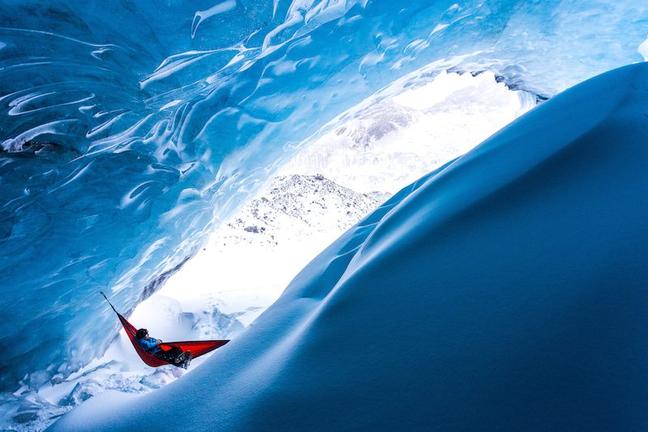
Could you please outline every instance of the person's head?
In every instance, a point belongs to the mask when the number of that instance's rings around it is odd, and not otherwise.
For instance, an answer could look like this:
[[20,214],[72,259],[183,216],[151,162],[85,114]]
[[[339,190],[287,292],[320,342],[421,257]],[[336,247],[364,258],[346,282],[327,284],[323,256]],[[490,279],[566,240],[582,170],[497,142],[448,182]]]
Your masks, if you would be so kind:
[[137,330],[136,334],[136,338],[138,339],[142,339],[148,337],[148,330],[144,328],[141,328]]

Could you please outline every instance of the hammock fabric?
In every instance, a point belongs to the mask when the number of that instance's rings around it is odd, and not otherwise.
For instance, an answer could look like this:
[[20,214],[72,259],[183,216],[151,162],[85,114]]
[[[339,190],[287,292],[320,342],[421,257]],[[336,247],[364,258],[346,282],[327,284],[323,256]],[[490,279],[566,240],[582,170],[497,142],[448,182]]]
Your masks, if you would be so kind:
[[[176,347],[183,351],[190,351],[194,359],[218,348],[229,342],[229,340],[206,340],[204,341],[190,341],[168,342],[159,343],[159,346],[164,352]],[[118,313],[102,291],[101,293],[108,302],[113,310],[117,315],[125,331],[137,353],[144,363],[151,367],[157,367],[172,364],[144,350],[137,341],[136,336],[137,328],[127,321],[125,317]]]

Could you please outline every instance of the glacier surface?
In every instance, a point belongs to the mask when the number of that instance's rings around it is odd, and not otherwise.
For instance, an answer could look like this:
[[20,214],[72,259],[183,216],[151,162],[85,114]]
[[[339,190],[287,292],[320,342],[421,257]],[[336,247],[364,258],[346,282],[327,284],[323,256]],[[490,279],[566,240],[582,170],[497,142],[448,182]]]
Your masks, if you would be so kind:
[[0,286],[2,290],[0,333],[0,390],[13,391],[21,384],[36,387],[59,375],[67,376],[106,350],[117,328],[96,292],[109,289],[119,309],[127,312],[156,289],[164,278],[196,252],[208,231],[231,212],[293,153],[300,143],[336,115],[397,78],[425,66],[422,74],[437,74],[447,69],[477,72],[490,69],[511,86],[546,97],[601,71],[641,60],[648,7],[643,1],[445,1],[293,0],[198,0],[193,2],[144,0],[135,2],[7,0],[0,3]]
[[648,327],[646,323],[648,268],[644,265],[648,247],[648,179],[644,173],[648,160],[648,64],[641,63],[612,71],[570,89],[528,113],[472,150],[406,187],[327,248],[296,277],[278,301],[256,320],[254,325],[199,368],[160,390],[145,396],[93,399],[54,424],[53,431],[159,429],[244,430],[643,430],[648,424],[645,407]]

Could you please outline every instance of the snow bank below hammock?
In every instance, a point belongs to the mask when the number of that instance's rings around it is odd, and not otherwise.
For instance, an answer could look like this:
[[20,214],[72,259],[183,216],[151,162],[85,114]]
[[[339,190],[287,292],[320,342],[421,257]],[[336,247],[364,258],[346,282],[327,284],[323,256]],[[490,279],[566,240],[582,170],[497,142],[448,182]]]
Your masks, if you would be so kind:
[[180,380],[150,395],[115,399],[98,397],[55,423],[54,430],[289,430],[642,430],[648,426],[646,410],[648,350],[648,266],[644,265],[648,250],[648,128],[648,63],[622,68],[581,84],[535,109],[466,155],[407,187],[325,250],[298,275],[281,298],[239,337]]

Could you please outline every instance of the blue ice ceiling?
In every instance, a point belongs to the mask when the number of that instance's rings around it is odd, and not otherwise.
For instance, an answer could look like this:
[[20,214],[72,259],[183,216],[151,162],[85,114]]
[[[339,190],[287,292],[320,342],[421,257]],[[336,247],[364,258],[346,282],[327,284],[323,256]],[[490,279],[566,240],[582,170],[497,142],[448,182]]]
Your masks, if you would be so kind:
[[1,1],[0,6],[0,314],[0,389],[11,389],[29,372],[48,370],[39,377],[68,372],[103,350],[118,327],[97,294],[100,289],[111,291],[119,308],[126,311],[154,289],[157,282],[192,254],[211,225],[230,212],[301,141],[333,117],[391,81],[435,61],[430,71],[452,68],[469,71],[494,70],[512,85],[546,96],[613,67],[643,60],[637,49],[648,35],[648,4],[644,1],[517,1],[343,0],[107,1]]

